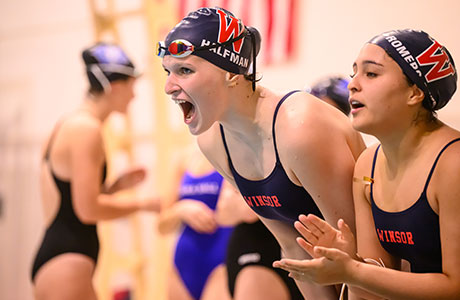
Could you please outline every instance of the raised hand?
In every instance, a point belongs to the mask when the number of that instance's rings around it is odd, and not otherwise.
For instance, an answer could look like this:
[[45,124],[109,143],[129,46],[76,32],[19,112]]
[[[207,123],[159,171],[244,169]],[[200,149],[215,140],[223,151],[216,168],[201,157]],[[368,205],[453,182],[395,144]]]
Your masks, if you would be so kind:
[[314,215],[310,214],[308,216],[302,215],[299,216],[299,221],[295,221],[294,225],[297,230],[303,237],[297,238],[297,243],[308,253],[313,257],[317,257],[317,253],[313,251],[313,247],[319,246],[338,249],[348,254],[352,257],[354,257],[356,250],[356,245],[354,236],[349,227],[341,218],[337,223],[338,231],[325,221]]

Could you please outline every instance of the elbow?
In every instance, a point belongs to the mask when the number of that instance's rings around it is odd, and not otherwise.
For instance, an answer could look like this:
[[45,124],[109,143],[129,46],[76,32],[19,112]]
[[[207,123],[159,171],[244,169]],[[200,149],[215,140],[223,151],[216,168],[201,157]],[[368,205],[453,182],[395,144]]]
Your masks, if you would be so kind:
[[95,225],[99,219],[95,211],[93,211],[90,209],[85,209],[76,207],[74,210],[75,210],[75,214],[77,218],[78,218],[80,222],[86,225]]

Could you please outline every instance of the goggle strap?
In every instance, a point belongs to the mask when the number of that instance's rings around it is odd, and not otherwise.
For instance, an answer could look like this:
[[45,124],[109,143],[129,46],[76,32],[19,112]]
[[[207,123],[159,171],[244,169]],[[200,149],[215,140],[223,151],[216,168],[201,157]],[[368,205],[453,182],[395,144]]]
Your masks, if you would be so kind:
[[256,88],[256,43],[255,36],[253,32],[249,31],[252,41],[252,47],[253,63],[252,61],[253,67],[252,82],[252,88],[254,92]]
[[106,76],[104,74],[98,64],[92,64],[89,68],[90,72],[94,75],[99,82],[103,88],[104,92],[108,93],[109,91],[110,93],[111,89],[110,83]]
[[136,69],[132,67],[128,66],[113,64],[98,64],[98,65],[101,70],[106,72],[117,73],[129,76],[135,77],[139,75]]

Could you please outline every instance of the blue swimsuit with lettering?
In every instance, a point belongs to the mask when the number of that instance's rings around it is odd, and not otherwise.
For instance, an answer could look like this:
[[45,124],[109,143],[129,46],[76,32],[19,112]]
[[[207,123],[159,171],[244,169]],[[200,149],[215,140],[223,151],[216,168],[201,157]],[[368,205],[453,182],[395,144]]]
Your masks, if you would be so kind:
[[274,113],[272,125],[272,131],[273,141],[276,158],[275,166],[269,176],[261,180],[249,180],[239,175],[233,165],[229,151],[226,143],[224,131],[222,125],[220,128],[224,146],[226,151],[231,172],[238,187],[240,192],[252,210],[262,217],[270,219],[275,219],[286,223],[293,224],[298,218],[299,214],[307,214],[311,213],[323,218],[322,214],[311,196],[304,188],[293,183],[287,175],[280,161],[276,145],[275,124],[277,114],[282,103],[291,95],[298,91],[292,91],[284,96],[278,103]]
[[[186,287],[194,299],[200,299],[203,289],[208,278],[212,271],[219,265],[225,263],[226,251],[228,242],[233,229],[232,227],[219,227],[214,233],[208,234],[197,232],[189,226],[185,225],[177,243],[174,256],[174,263]],[[216,170],[211,173],[201,176],[194,176],[186,172],[182,180],[179,201],[185,199],[191,199],[205,203],[210,209],[215,210],[223,179],[223,178]]]
[[[439,217],[432,209],[427,199],[427,189],[432,175],[439,159],[441,155],[448,146],[460,140],[456,138],[443,147],[433,164],[420,197],[411,207],[399,212],[387,212],[382,210],[375,204],[373,194],[373,184],[371,184],[370,194],[371,206],[377,235],[383,248],[393,256],[404,259],[410,262],[411,268],[411,272],[418,273],[442,273],[442,259],[440,233]],[[373,178],[377,156],[380,145],[376,149],[373,161],[371,173],[371,178]]]

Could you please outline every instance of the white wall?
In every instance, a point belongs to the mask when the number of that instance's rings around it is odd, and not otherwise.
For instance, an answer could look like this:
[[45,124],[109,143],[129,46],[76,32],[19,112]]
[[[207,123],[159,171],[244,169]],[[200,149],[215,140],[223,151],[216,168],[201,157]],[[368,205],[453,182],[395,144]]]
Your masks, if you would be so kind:
[[[81,50],[93,41],[93,30],[86,1],[32,0],[0,1],[0,194],[3,199],[3,213],[0,217],[0,299],[31,299],[29,276],[32,258],[43,230],[37,183],[40,144],[58,117],[78,104],[82,98],[86,85],[80,57]],[[362,45],[373,36],[389,29],[413,27],[425,30],[447,47],[460,65],[460,17],[460,1],[454,0],[391,0],[381,1],[357,0],[351,1],[329,0],[299,0],[298,60],[287,64],[263,68],[263,79],[261,84],[277,90],[288,90],[301,88],[323,76],[331,73],[350,74],[352,63]],[[441,119],[459,128],[460,94],[458,94],[440,114]]]
[[85,88],[84,74],[80,60],[81,49],[92,41],[92,27],[85,1],[44,1],[19,0],[15,1],[0,1],[0,194],[3,199],[3,212],[0,220],[0,298],[5,300],[32,299],[30,287],[30,272],[33,255],[43,232],[42,216],[37,181],[40,148],[43,139],[59,116],[73,107],[81,101]]

